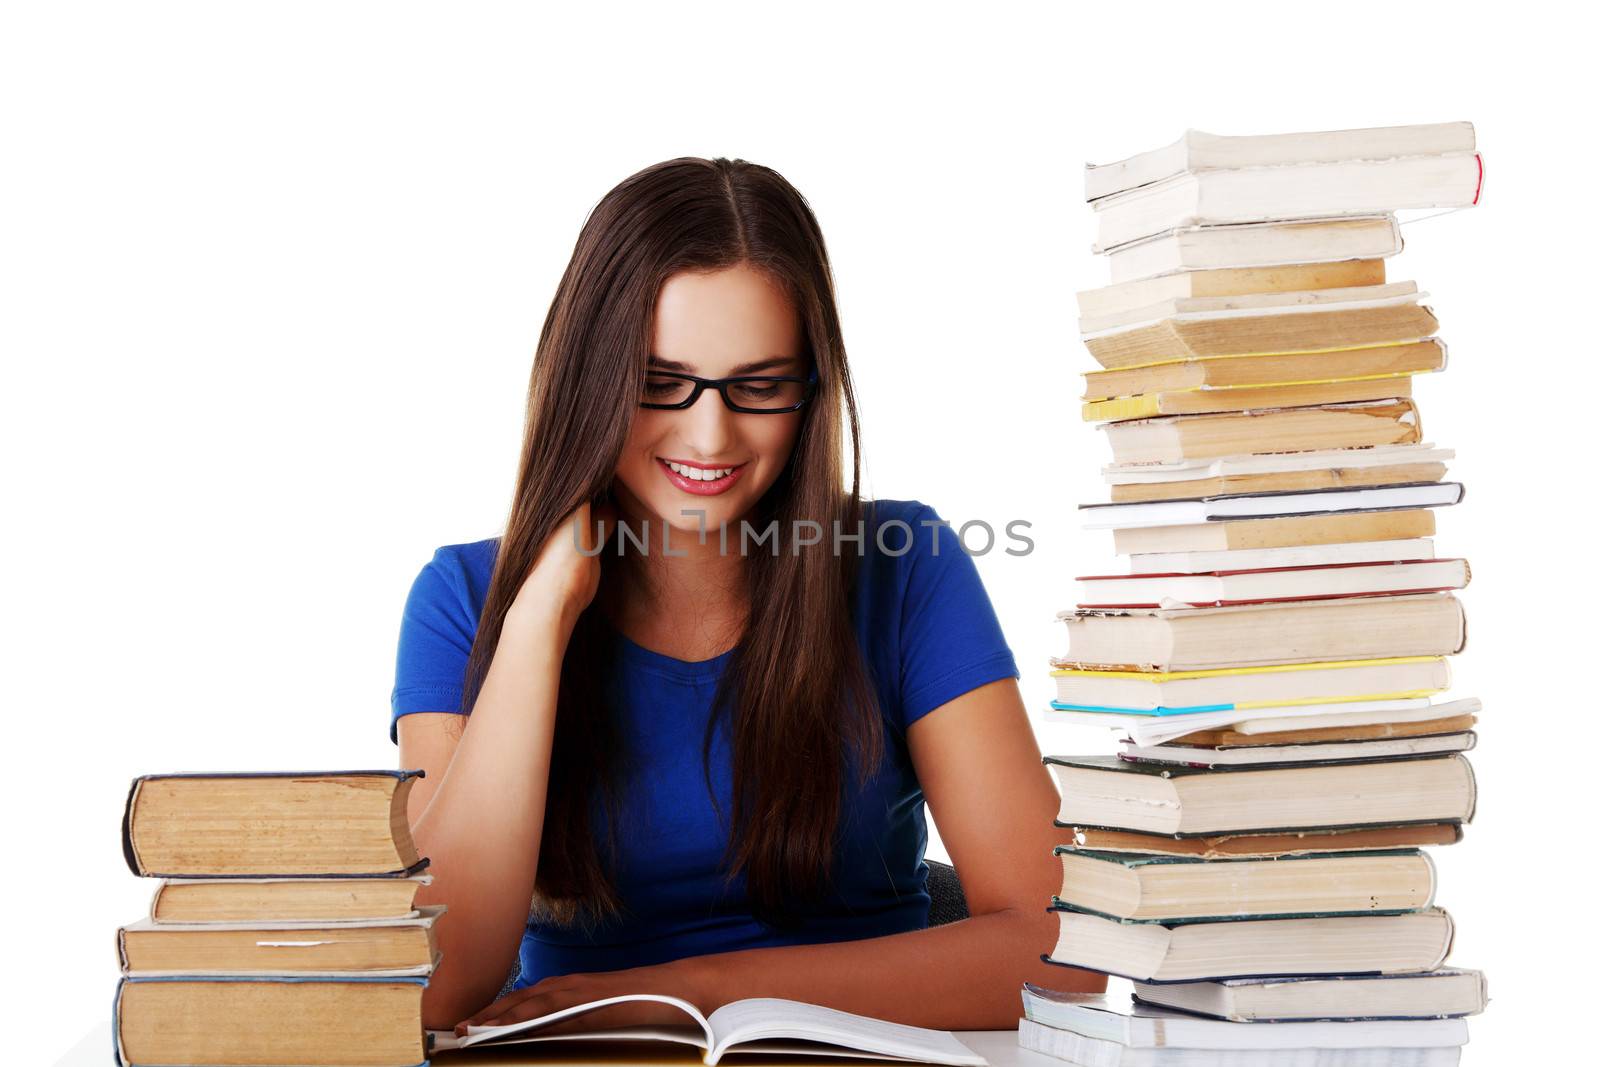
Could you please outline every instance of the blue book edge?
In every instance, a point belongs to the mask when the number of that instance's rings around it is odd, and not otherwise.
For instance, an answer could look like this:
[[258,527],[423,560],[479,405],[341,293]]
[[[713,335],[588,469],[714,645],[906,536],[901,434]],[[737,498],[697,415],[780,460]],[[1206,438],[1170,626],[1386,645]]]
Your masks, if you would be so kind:
[[1153,709],[1139,709],[1105,706],[1071,705],[1053,699],[1049,704],[1053,710],[1157,717],[1220,711],[1235,711],[1235,704],[1222,704],[1178,707],[1174,708],[1160,707]]

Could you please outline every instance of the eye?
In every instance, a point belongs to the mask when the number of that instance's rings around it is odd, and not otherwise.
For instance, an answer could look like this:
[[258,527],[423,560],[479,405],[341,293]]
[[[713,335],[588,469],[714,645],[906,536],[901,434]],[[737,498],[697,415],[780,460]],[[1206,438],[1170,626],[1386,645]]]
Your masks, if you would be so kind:
[[645,401],[655,403],[672,403],[681,400],[688,395],[692,388],[692,383],[683,379],[655,376],[647,376],[642,389],[642,396]]
[[782,411],[796,407],[804,400],[804,386],[798,382],[781,378],[753,378],[731,383],[729,387],[730,398],[733,403],[749,409]]

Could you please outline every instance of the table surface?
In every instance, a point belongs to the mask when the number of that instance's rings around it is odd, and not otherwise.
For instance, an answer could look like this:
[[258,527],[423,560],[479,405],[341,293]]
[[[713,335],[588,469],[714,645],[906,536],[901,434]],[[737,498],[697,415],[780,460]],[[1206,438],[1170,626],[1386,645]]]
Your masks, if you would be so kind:
[[[551,1042],[533,1046],[465,1050],[439,1053],[429,1061],[437,1067],[457,1067],[474,1064],[513,1067],[520,1065],[543,1067],[592,1067],[597,1064],[624,1063],[634,1067],[683,1067],[702,1063],[697,1050],[686,1046],[680,1050],[655,1042],[568,1043]],[[1016,1030],[995,1031],[955,1031],[955,1036],[995,1067],[1062,1067],[1063,1061],[1018,1048]],[[112,1062],[112,1033],[109,1019],[92,1028],[56,1063],[56,1067],[104,1067]],[[736,1054],[723,1057],[722,1064],[743,1067],[840,1067],[847,1064],[874,1064],[881,1067],[892,1062],[822,1056],[814,1059],[803,1056],[741,1056]]]

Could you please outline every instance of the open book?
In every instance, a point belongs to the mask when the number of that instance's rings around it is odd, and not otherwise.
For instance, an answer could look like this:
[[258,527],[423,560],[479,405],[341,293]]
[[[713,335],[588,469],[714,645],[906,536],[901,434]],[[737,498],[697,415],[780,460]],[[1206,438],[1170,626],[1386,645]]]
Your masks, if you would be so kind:
[[[948,1032],[899,1024],[796,1001],[771,998],[752,998],[729,1003],[706,1016],[686,1000],[664,995],[638,994],[606,998],[564,1009],[536,1018],[502,1026],[471,1026],[463,1037],[448,1031],[430,1031],[433,1051],[537,1041],[572,1040],[656,1040],[688,1044],[702,1049],[705,1064],[716,1064],[726,1052],[826,1055],[986,1067],[987,1062]],[[687,1015],[684,1027],[643,1026],[550,1035],[537,1032],[560,1021],[610,1005],[633,1001],[654,1001],[675,1006]]]

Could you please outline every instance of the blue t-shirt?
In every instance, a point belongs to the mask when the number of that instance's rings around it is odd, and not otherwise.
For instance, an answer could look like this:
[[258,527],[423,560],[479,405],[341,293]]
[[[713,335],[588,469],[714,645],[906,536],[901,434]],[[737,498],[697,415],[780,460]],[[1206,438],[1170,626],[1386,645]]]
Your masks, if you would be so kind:
[[[620,637],[616,681],[622,735],[633,750],[630,776],[622,785],[618,859],[612,873],[627,914],[589,934],[529,921],[522,943],[520,988],[550,975],[611,970],[752,947],[862,939],[927,926],[924,798],[905,742],[905,729],[922,716],[975,687],[1019,673],[975,566],[949,526],[922,526],[939,518],[932,508],[915,501],[877,500],[869,513],[852,613],[887,726],[885,762],[841,812],[843,824],[832,889],[796,929],[775,929],[752,916],[741,875],[726,885],[720,865],[729,834],[707,794],[701,748],[716,682],[732,653],[697,662],[677,660]],[[494,562],[499,539],[440,547],[413,584],[403,613],[392,702],[391,739],[399,716],[416,712],[460,712],[464,673]],[[711,778],[723,813],[732,810],[731,756],[720,725],[713,738]]]

